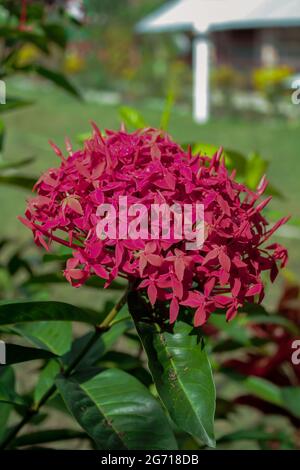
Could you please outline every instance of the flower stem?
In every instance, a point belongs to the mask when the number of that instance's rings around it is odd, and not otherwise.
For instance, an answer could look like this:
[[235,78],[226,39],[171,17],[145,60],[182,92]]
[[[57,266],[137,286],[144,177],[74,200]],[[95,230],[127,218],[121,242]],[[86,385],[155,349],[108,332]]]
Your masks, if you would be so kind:
[[[126,303],[127,300],[128,288],[121,298],[100,324],[95,327],[95,331],[87,343],[62,374],[65,378],[69,377],[89,351],[103,333],[109,330],[115,317]],[[39,412],[41,407],[50,399],[57,389],[54,383],[44,394],[39,401],[33,407],[29,408],[20,422],[14,427],[11,430],[0,445],[0,451],[10,446],[12,442],[25,425]]]

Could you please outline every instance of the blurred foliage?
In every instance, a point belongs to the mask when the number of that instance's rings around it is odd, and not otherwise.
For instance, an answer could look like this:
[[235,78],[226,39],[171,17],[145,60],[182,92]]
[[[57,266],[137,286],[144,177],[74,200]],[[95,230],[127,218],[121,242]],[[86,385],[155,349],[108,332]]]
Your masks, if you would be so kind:
[[190,55],[191,47],[190,39],[185,37],[189,50],[183,50],[177,35],[168,35],[160,34],[156,35],[138,34],[134,31],[138,21],[164,3],[163,0],[146,0],[142,2],[132,0],[100,1],[87,0],[85,4],[86,8],[88,26],[83,37],[79,32],[72,36],[71,50],[76,49],[85,66],[77,78],[78,82],[90,87],[100,89],[116,89],[121,93],[123,98],[162,97],[166,95],[171,81],[178,84],[177,100],[186,100],[190,97],[187,92],[192,80],[191,59]]
[[[68,22],[62,2],[58,5],[53,2],[46,2],[34,1],[29,3],[25,2],[3,1],[0,7],[0,78],[5,81],[9,77],[19,74],[29,74],[44,78],[76,97],[80,98],[80,94],[76,87],[62,74],[58,68],[49,67],[48,63],[56,53],[57,49],[64,51],[67,45],[67,31],[66,26]],[[5,137],[5,123],[0,118],[0,184],[12,185],[27,189],[31,189],[36,179],[18,173],[21,168],[32,162],[32,158],[7,163],[3,162],[3,149]],[[30,105],[31,101],[14,97],[7,95],[5,104],[1,104],[0,114]]]
[[286,92],[286,87],[285,83],[288,78],[291,77],[294,72],[291,67],[282,65],[283,66],[274,67],[258,68],[253,71],[252,79],[254,88],[265,96],[271,105],[273,111],[277,112],[277,107],[279,100],[283,97]]
[[40,57],[41,53],[40,51],[35,45],[31,44],[24,44],[19,50],[16,54],[16,56],[15,63],[18,68],[26,66],[31,64],[37,61]]
[[219,90],[224,91],[222,92],[232,91],[235,89],[243,88],[245,85],[245,81],[243,75],[239,71],[228,65],[223,65],[213,69],[211,76],[212,85],[216,87]]
[[0,46],[1,50],[0,67],[0,78],[5,80],[6,78],[16,74],[26,74],[34,72],[36,76],[40,76],[49,80],[68,91],[79,96],[79,93],[66,77],[61,74],[58,67],[49,66],[53,58],[57,54],[59,50],[64,51],[67,45],[68,36],[67,29],[68,19],[63,8],[55,8],[46,2],[41,2],[35,1],[26,3],[26,17],[22,19],[23,12],[21,2],[3,2],[0,8]]
[[229,114],[233,111],[234,107],[233,98],[236,91],[245,87],[245,80],[242,74],[236,69],[228,65],[223,65],[213,69],[211,75],[211,84],[215,90],[221,92],[225,108],[227,113]]
[[266,93],[270,93],[278,87],[280,90],[285,80],[290,77],[293,73],[293,68],[286,66],[281,66],[274,68],[260,68],[253,71],[253,83],[254,87],[258,90]]
[[75,50],[74,51],[70,50],[65,55],[63,67],[65,72],[70,75],[73,74],[77,74],[83,70],[84,70],[85,66],[85,62],[82,56]]

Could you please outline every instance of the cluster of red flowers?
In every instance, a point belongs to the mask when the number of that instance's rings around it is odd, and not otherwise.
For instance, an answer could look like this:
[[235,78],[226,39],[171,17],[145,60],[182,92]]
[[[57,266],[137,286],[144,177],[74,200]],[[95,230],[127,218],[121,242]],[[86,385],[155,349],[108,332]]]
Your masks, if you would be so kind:
[[[255,193],[235,180],[235,172],[229,175],[220,151],[211,158],[186,152],[163,131],[155,129],[143,129],[130,134],[122,130],[118,132],[107,131],[104,137],[95,125],[93,136],[85,142],[84,149],[73,152],[69,143],[67,145],[68,157],[64,157],[61,151],[52,144],[61,161],[60,167],[48,170],[39,180],[35,186],[38,196],[29,201],[24,222],[34,233],[35,242],[48,249],[48,242],[55,241],[73,248],[73,256],[69,259],[64,273],[69,282],[76,287],[81,285],[93,274],[105,279],[107,287],[118,275],[134,281],[138,288],[147,291],[150,302],[154,305],[158,299],[170,303],[170,323],[174,322],[178,315],[180,305],[189,307],[195,311],[194,322],[196,326],[202,325],[216,308],[225,309],[228,321],[235,316],[239,307],[247,301],[262,300],[265,293],[261,275],[263,271],[269,271],[272,282],[278,274],[277,262],[284,266],[287,260],[287,251],[277,243],[265,247],[265,242],[288,218],[283,219],[271,228],[261,212],[271,198],[259,201],[268,184],[264,177]],[[148,207],[154,204],[203,204],[205,212],[205,243],[201,250],[185,251],[185,240],[100,240],[96,233],[98,205],[108,202],[118,208],[118,196],[128,196],[128,204],[141,203]]]

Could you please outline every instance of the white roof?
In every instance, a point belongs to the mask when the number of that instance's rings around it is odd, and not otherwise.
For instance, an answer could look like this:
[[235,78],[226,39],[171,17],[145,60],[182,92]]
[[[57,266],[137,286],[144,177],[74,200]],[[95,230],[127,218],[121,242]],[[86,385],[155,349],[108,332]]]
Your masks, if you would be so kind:
[[233,21],[223,25],[225,29],[230,28],[269,27],[275,27],[300,26],[300,0],[265,0],[261,2],[261,4],[254,9],[248,14],[244,15],[240,22]]
[[176,0],[178,1],[169,2],[138,23],[136,30],[141,33],[150,32],[160,32],[185,31],[192,30],[199,33],[204,33],[208,31],[215,30],[257,27],[300,25],[300,0],[251,0],[248,2],[241,0]]
[[153,13],[149,15],[139,22],[136,28],[138,32],[159,32],[185,30],[189,30],[193,28],[194,19],[193,12],[193,5],[194,1],[190,0],[178,0],[174,2],[168,2]]

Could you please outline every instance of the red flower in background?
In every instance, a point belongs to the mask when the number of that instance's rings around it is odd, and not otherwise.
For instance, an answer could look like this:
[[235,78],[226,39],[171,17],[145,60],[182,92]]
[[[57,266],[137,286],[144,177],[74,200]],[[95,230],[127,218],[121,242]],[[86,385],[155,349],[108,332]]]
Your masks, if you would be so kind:
[[[152,305],[158,300],[170,302],[170,323],[175,322],[181,305],[189,307],[195,312],[194,326],[202,325],[216,308],[225,309],[228,321],[235,316],[239,307],[257,297],[259,302],[264,298],[264,287],[261,275],[263,271],[268,271],[273,282],[278,273],[277,261],[284,267],[287,260],[287,251],[276,243],[265,247],[265,242],[288,218],[283,219],[271,228],[261,212],[271,198],[260,201],[268,183],[264,177],[255,193],[236,181],[234,172],[229,175],[220,151],[211,158],[186,152],[163,131],[155,129],[143,129],[132,133],[107,131],[104,137],[95,125],[93,136],[86,141],[83,149],[73,152],[68,142],[66,156],[53,144],[54,150],[61,160],[61,165],[45,172],[34,186],[38,195],[27,203],[26,218],[21,220],[33,231],[36,244],[46,247],[53,241],[73,248],[73,255],[66,264],[65,275],[69,282],[76,287],[82,285],[92,274],[106,279],[106,287],[119,275],[135,282],[138,288],[147,291]],[[143,203],[148,209],[153,204],[167,203],[170,207],[175,203],[183,208],[185,204],[203,204],[205,211],[205,243],[201,250],[185,250],[185,240],[123,240],[99,239],[96,232],[98,219],[96,214],[99,204],[108,203],[116,207],[119,196],[128,196],[128,204]]]
[[[242,359],[236,358],[222,360],[220,356],[221,366],[227,370],[245,377],[249,377],[253,376],[262,378],[280,387],[300,387],[300,365],[292,362],[292,356],[295,350],[293,347],[295,340],[299,341],[300,321],[300,286],[287,284],[284,288],[283,292],[276,310],[279,316],[289,321],[289,325],[271,323],[272,319],[272,315],[270,315],[267,322],[258,324],[251,323],[251,315],[249,318],[250,322],[247,327],[251,330],[255,338],[263,342],[263,347],[250,351],[244,348]],[[234,399],[233,403],[243,405],[251,406],[261,411],[266,414],[278,414],[289,417],[292,423],[298,428],[300,424],[300,419],[288,410],[257,397],[253,395],[243,393]],[[218,341],[220,331],[208,324],[205,328],[206,334],[214,337],[214,340]]]
[[[300,366],[292,363],[293,342],[300,338],[289,329],[283,325],[279,325],[270,323],[255,325],[250,323],[251,328],[255,334],[256,337],[273,344],[275,349],[269,357],[265,352],[260,353],[248,353],[246,357],[242,360],[235,359],[226,362],[225,366],[234,369],[247,376],[252,376],[263,377],[280,386],[300,384]],[[295,330],[300,330],[300,290],[299,286],[291,285],[286,285],[279,303],[277,310],[279,315],[286,318],[295,326]],[[289,363],[289,369],[293,372],[290,376],[282,366],[286,363]],[[291,376],[293,379],[291,383]]]

